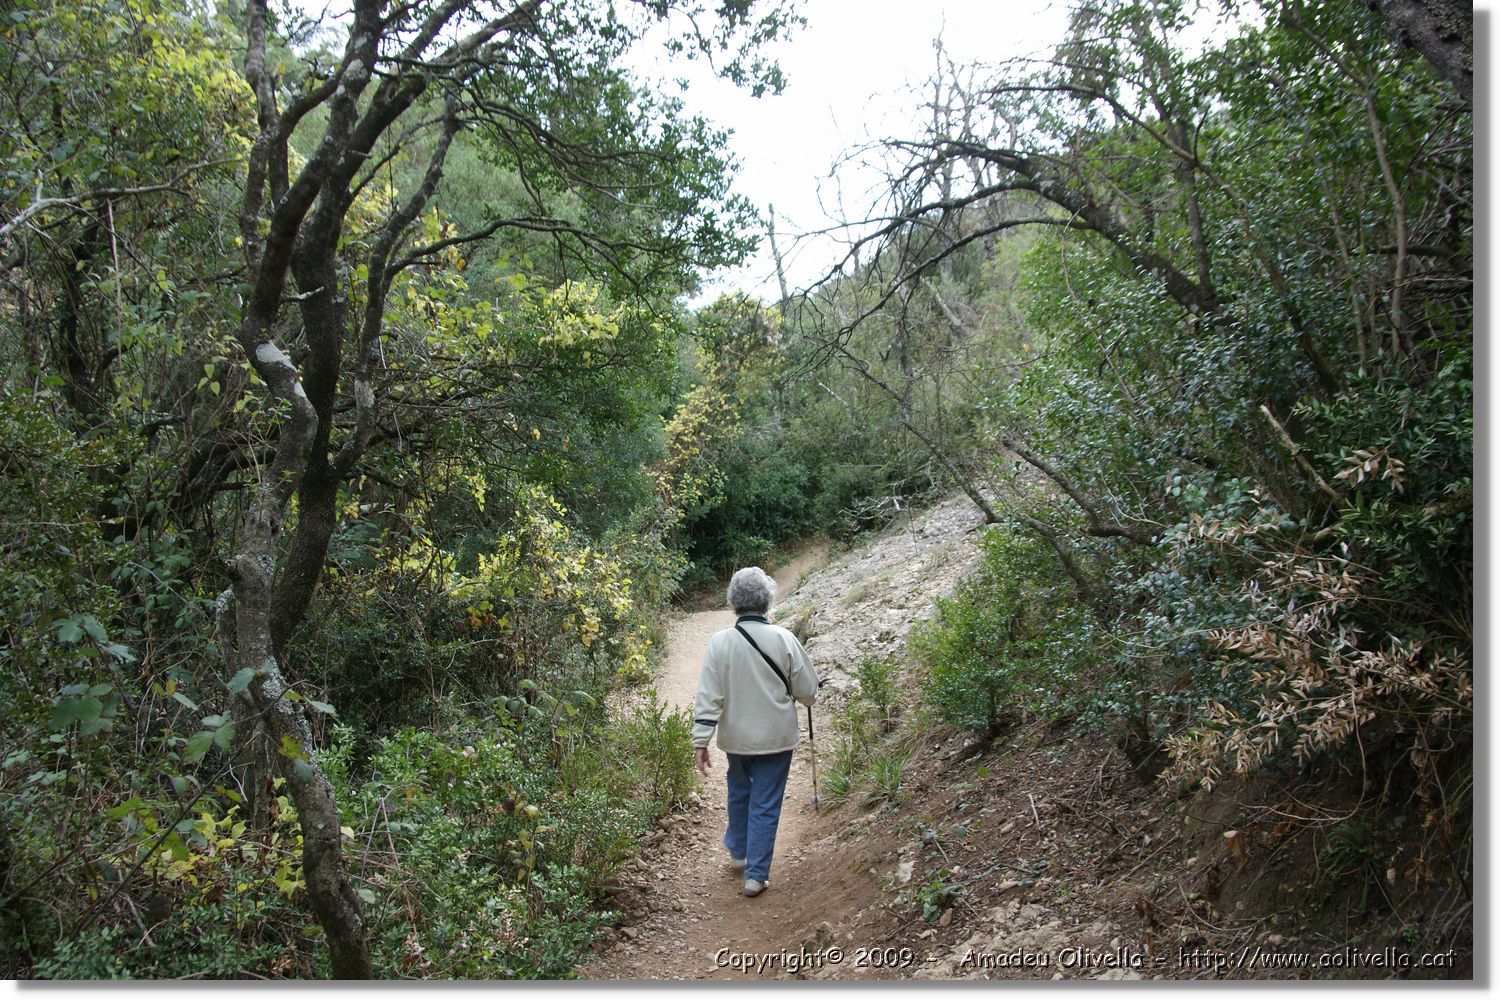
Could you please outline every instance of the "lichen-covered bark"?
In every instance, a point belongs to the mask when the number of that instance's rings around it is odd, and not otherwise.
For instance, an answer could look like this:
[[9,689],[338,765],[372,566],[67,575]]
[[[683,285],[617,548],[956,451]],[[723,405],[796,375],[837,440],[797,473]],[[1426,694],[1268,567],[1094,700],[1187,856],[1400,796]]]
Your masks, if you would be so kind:
[[[327,938],[335,978],[371,978],[368,938],[360,902],[343,866],[338,809],[332,786],[313,760],[311,729],[297,705],[284,698],[287,688],[273,639],[273,607],[277,591],[278,548],[290,503],[304,479],[317,441],[327,435],[327,424],[310,399],[301,372],[274,338],[288,271],[308,213],[337,166],[359,118],[359,98],[370,79],[378,42],[379,4],[366,0],[356,3],[348,43],[328,101],[328,122],[324,137],[293,183],[287,176],[287,140],[300,112],[297,104],[283,114],[264,68],[267,14],[265,0],[251,0],[245,75],[257,98],[261,133],[252,149],[241,219],[252,286],[237,335],[245,355],[273,396],[287,407],[277,435],[274,459],[252,497],[242,527],[239,547],[229,561],[233,600],[233,637],[228,666],[236,672],[249,669],[257,675],[249,688],[257,728],[268,742],[296,807],[303,836],[303,866],[310,902]],[[259,224],[265,210],[270,224],[262,238]],[[321,362],[337,372],[337,358]]]
[[1379,0],[1375,4],[1388,26],[1400,42],[1416,49],[1445,77],[1452,82],[1463,102],[1472,107],[1473,101],[1473,10],[1471,5],[1450,0]]

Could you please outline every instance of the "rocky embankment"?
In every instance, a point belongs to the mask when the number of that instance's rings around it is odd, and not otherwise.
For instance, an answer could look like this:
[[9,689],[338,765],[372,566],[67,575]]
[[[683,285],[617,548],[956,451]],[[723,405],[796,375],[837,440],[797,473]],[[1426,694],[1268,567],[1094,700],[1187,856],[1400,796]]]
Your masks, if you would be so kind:
[[809,576],[776,611],[776,620],[800,635],[821,676],[827,680],[825,691],[845,695],[853,685],[853,674],[863,656],[885,658],[899,654],[912,627],[932,617],[935,598],[950,595],[961,580],[976,567],[980,557],[977,542],[983,519],[968,499],[960,496],[904,520],[870,541],[842,555]]

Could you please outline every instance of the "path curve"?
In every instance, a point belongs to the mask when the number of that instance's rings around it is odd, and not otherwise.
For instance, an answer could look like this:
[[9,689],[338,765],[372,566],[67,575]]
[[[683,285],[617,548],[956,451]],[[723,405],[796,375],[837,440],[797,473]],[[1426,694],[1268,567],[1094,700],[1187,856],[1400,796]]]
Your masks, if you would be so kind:
[[[725,818],[725,756],[714,748],[709,778],[699,780],[696,802],[644,838],[642,854],[624,868],[616,903],[624,918],[619,928],[605,931],[594,958],[576,971],[594,980],[871,978],[871,972],[847,964],[796,972],[781,966],[737,966],[733,961],[873,943],[859,936],[884,921],[879,877],[899,846],[896,834],[875,829],[873,814],[848,805],[813,809],[810,752],[805,736],[794,754],[768,890],[752,900],[742,896],[742,876],[729,867],[721,842]],[[783,625],[805,619],[810,637],[805,643],[819,677],[828,682],[814,709],[819,751],[829,753],[829,715],[857,686],[854,673],[863,656],[898,657],[911,627],[932,614],[934,597],[948,594],[978,561],[977,530],[981,523],[966,498],[957,497],[898,522],[865,545],[832,559],[820,551],[806,553],[776,573],[779,594],[771,615],[784,610]],[[658,678],[657,690],[668,703],[691,711],[704,649],[713,633],[734,623],[729,610],[684,615],[669,628],[667,657]]]

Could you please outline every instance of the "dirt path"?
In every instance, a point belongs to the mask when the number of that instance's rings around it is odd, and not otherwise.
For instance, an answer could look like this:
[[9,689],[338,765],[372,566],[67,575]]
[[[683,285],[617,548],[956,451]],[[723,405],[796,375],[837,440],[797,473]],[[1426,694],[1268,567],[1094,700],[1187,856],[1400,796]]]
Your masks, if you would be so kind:
[[[745,958],[844,940],[843,920],[866,903],[873,878],[841,854],[841,841],[851,826],[848,810],[813,809],[812,772],[804,712],[799,714],[805,738],[794,755],[768,890],[753,900],[741,895],[742,876],[729,867],[721,843],[725,802],[724,755],[714,748],[709,778],[700,780],[698,804],[683,814],[667,819],[626,874],[626,888],[617,899],[627,918],[617,931],[609,931],[598,955],[579,970],[586,978],[606,980],[738,978],[783,978],[784,968],[735,968]],[[813,714],[821,748],[826,754],[828,715],[849,688],[855,650],[883,652],[906,635],[917,606],[930,607],[932,592],[946,592],[972,561],[972,517],[961,504],[940,507],[938,520],[888,534],[867,549],[845,556],[829,567],[825,551],[808,552],[775,573],[779,594],[772,616],[785,623],[805,614],[815,630],[807,645],[819,675],[831,681]],[[714,633],[733,624],[732,612],[720,610],[687,615],[669,629],[668,654],[656,687],[667,703],[692,710],[704,647]],[[896,617],[902,624],[894,633],[887,622]]]
[[[630,913],[639,923],[625,925],[617,944],[583,969],[590,979],[695,979],[715,972],[713,958],[731,934],[764,935],[764,919],[776,920],[776,907],[756,906],[776,898],[771,890],[756,900],[746,899],[740,892],[743,878],[730,868],[720,842],[725,804],[724,755],[713,748],[710,775],[700,781],[698,806],[667,827],[669,834],[652,863],[635,868],[643,891],[630,894],[643,907]],[[668,630],[668,656],[656,683],[660,696],[673,707],[692,710],[704,648],[715,633],[734,624],[734,615],[727,608],[686,615]],[[815,815],[811,803],[811,772],[803,713],[804,740],[794,759],[779,830],[771,886],[782,890],[789,865],[799,859]],[[803,554],[775,572],[779,604],[794,592],[800,579],[827,559],[826,549],[819,548]]]

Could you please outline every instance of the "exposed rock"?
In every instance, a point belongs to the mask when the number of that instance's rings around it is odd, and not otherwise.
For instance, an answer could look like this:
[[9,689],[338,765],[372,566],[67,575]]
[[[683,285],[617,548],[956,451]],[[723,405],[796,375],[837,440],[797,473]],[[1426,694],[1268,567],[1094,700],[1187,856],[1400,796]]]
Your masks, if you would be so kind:
[[932,615],[933,597],[949,595],[980,560],[973,503],[962,497],[946,502],[904,524],[888,529],[878,542],[847,553],[809,579],[775,612],[777,620],[786,625],[808,615],[806,628],[812,633],[805,643],[820,676],[828,680],[824,693],[845,696],[857,685],[852,676],[863,656],[877,651],[884,656],[903,643],[913,626]]

